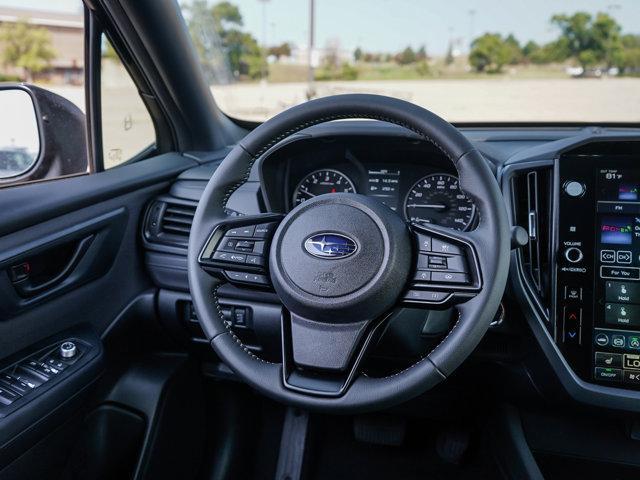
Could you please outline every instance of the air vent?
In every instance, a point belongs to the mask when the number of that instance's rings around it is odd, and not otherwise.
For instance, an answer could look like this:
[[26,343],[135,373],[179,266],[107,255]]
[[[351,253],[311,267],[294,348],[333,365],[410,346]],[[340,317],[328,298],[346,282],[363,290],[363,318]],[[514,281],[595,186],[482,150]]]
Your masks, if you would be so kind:
[[145,237],[149,242],[180,247],[187,247],[190,230],[197,205],[195,202],[185,201],[173,198],[159,198],[152,203],[148,209],[145,224],[144,233]]
[[551,232],[553,180],[553,173],[551,168],[546,167],[525,171],[515,175],[512,181],[513,202],[516,224],[521,226],[527,230],[529,237],[529,244],[521,250],[521,262],[525,275],[525,279],[543,307],[548,310],[550,304],[551,288]]

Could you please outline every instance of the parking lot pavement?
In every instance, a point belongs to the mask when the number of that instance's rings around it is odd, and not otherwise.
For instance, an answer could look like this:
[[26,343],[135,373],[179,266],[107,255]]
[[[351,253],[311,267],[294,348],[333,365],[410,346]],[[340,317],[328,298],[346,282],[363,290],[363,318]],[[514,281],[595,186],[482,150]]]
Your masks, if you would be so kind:
[[[538,122],[640,122],[640,78],[574,79],[535,79],[521,80],[505,78],[490,79],[401,81],[385,81],[319,82],[314,85],[318,96],[355,92],[389,95],[417,103],[454,122],[513,122],[517,121]],[[243,84],[212,87],[212,92],[219,106],[228,114],[237,118],[262,121],[291,106],[306,101],[307,83]],[[142,112],[130,112],[126,110],[140,104],[123,98],[128,94],[133,95],[133,91],[122,90],[117,102],[118,108],[104,109],[104,113],[113,117],[104,119],[104,126],[113,130],[112,137],[122,144],[122,152],[138,151],[140,147],[122,131],[123,119],[132,113],[134,118]],[[84,111],[84,95],[82,87],[53,87],[52,90],[75,103]]]
[[[422,105],[452,122],[512,122],[516,121],[539,122],[638,122],[640,118],[640,78],[572,79],[534,79],[520,80],[506,77],[493,79],[398,81],[344,82],[320,82],[315,85],[318,96],[355,92],[381,94],[400,98]],[[308,87],[306,83],[284,84],[240,84],[212,87],[215,99],[224,111],[234,117],[261,121],[305,100]]]

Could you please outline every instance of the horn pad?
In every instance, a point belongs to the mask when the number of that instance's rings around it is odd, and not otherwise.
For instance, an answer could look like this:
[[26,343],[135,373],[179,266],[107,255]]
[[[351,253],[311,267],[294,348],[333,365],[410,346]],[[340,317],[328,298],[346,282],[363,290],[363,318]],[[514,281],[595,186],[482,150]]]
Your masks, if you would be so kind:
[[409,231],[400,216],[378,201],[362,195],[341,193],[323,195],[304,202],[289,213],[281,223],[275,234],[270,251],[270,272],[274,287],[285,305],[290,311],[309,319],[334,323],[348,323],[376,318],[394,305],[408,280],[412,255]]

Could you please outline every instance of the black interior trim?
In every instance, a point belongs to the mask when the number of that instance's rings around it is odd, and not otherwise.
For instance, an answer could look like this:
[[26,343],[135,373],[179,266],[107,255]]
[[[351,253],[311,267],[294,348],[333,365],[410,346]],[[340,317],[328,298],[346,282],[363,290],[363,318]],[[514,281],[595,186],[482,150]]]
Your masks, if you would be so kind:
[[[181,172],[196,165],[196,162],[176,153],[169,153],[106,171],[90,175],[10,188],[0,191],[0,203],[3,208],[3,214],[0,220],[0,235],[4,235],[26,227],[105,200],[155,184],[173,179]],[[42,199],[49,207],[45,209],[42,202],[33,202],[34,197]]]

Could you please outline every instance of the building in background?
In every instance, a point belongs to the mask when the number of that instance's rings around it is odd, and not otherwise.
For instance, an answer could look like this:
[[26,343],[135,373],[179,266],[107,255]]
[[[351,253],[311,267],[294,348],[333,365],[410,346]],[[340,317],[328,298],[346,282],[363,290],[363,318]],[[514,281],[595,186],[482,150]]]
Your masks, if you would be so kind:
[[[49,33],[52,48],[55,52],[55,57],[51,60],[49,68],[37,74],[37,80],[59,84],[69,84],[78,85],[83,83],[84,75],[84,22],[82,13],[72,14],[38,10],[0,7],[0,24],[13,23],[23,20],[34,26],[46,29]],[[9,71],[3,66],[3,73],[20,75],[21,72]]]

